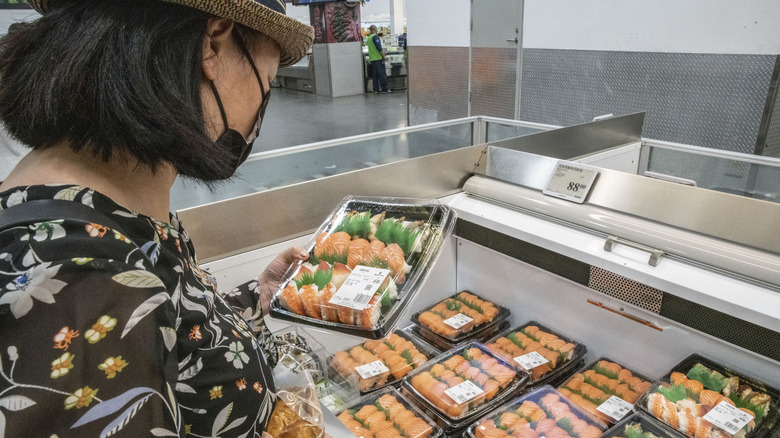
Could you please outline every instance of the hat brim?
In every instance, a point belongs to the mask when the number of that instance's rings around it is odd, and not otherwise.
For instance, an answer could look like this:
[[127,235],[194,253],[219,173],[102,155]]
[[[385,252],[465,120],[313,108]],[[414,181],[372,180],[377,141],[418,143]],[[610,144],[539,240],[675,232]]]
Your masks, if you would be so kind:
[[[306,55],[312,43],[314,36],[314,28],[260,4],[253,0],[229,0],[225,1],[201,0],[162,0],[172,3],[197,9],[218,17],[231,19],[239,23],[264,34],[275,40],[281,47],[280,67],[288,66],[296,63]],[[45,13],[48,8],[50,0],[28,0],[28,4],[41,13]],[[283,0],[277,0],[283,5]]]

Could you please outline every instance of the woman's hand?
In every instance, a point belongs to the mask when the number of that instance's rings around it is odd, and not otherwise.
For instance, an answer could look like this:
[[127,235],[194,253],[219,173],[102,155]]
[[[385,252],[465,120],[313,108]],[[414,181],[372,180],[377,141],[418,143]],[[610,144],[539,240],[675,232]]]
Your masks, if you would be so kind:
[[300,260],[306,260],[309,256],[307,252],[299,246],[289,248],[280,254],[272,261],[258,278],[258,282],[259,304],[262,314],[265,315],[269,312],[270,302],[278,288],[280,282],[284,274],[290,265]]

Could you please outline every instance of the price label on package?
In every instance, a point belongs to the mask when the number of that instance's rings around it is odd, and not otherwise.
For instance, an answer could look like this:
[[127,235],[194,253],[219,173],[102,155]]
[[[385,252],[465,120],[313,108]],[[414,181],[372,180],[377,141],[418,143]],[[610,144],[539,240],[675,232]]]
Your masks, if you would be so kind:
[[335,412],[339,410],[344,406],[342,402],[335,397],[335,396],[331,394],[324,397],[320,399],[320,403],[327,408],[332,412]]
[[473,321],[473,319],[463,314],[459,313],[443,321],[447,325],[455,329],[458,329],[468,324]]
[[737,433],[755,417],[747,413],[724,401],[722,401],[708,412],[703,418],[718,427],[733,435]]
[[365,309],[371,299],[390,273],[388,269],[383,269],[358,265],[350,274],[343,284],[331,298],[328,303],[348,307],[357,310],[361,310]]
[[356,372],[364,379],[370,378],[381,374],[389,372],[389,370],[380,359],[373,362],[363,365],[355,367]]
[[527,370],[531,370],[541,365],[548,363],[549,361],[536,351],[534,351],[521,356],[513,358],[520,366]]
[[465,403],[476,397],[484,392],[480,387],[470,381],[467,380],[444,391],[447,395],[453,399],[456,403],[461,404]]
[[577,203],[583,203],[589,192],[598,173],[596,169],[588,166],[584,166],[578,163],[559,161],[542,193]]
[[620,398],[615,396],[612,396],[596,408],[596,409],[617,421],[621,420],[625,416],[632,411],[633,407],[631,404]]

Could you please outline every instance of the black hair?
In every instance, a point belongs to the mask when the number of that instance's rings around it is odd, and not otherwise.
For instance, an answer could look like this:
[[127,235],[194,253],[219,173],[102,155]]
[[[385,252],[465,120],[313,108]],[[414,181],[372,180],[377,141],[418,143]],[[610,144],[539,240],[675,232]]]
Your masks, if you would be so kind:
[[233,158],[230,151],[219,148],[208,136],[205,129],[200,91],[202,72],[202,47],[209,15],[195,9],[155,0],[62,0],[49,2],[53,9],[37,20],[13,30],[0,40],[0,118],[11,135],[33,149],[43,149],[66,140],[76,152],[86,148],[107,162],[115,152],[123,152],[155,170],[163,161],[171,163],[180,175],[207,181],[216,180],[230,168]]

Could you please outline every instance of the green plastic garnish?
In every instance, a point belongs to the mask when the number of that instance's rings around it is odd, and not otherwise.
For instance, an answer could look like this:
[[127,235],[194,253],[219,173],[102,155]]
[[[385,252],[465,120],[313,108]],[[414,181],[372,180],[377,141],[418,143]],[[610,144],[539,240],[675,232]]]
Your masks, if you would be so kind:
[[656,388],[656,392],[661,394],[668,400],[673,403],[686,399],[688,396],[687,392],[684,386],[680,385],[672,385],[668,387],[664,386],[659,386]]

